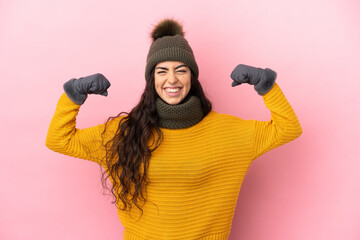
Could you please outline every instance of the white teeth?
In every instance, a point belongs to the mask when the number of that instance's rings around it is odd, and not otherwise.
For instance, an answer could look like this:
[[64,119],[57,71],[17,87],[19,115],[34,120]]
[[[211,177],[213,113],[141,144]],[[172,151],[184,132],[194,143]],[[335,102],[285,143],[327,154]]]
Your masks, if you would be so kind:
[[180,88],[166,88],[165,90],[168,92],[172,93],[180,91]]

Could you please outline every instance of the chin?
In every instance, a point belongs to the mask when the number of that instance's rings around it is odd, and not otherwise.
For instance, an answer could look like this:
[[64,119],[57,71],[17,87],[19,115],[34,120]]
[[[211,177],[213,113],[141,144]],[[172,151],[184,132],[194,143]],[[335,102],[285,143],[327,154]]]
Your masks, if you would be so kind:
[[167,104],[172,105],[176,105],[180,103],[182,101],[165,101]]
[[163,101],[170,105],[175,105],[181,103],[183,99],[165,99],[167,98],[164,99],[163,97]]

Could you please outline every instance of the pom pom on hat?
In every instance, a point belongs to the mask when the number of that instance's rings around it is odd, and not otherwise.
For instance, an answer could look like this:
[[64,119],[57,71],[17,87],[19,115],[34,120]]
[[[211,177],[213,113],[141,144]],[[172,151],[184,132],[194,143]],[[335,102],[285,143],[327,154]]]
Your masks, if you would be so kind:
[[151,33],[151,37],[154,43],[155,39],[156,40],[165,36],[172,36],[179,35],[183,37],[184,37],[184,35],[183,26],[178,22],[172,19],[164,19],[157,24]]

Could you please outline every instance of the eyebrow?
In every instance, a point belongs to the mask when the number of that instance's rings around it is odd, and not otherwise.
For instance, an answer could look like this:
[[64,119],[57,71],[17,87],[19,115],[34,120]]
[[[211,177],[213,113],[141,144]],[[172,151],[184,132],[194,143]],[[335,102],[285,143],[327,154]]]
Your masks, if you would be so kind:
[[[183,64],[178,66],[175,68],[175,70],[182,67],[187,67],[185,66],[187,65]],[[158,67],[155,69],[159,69],[168,70],[168,68],[164,67]]]

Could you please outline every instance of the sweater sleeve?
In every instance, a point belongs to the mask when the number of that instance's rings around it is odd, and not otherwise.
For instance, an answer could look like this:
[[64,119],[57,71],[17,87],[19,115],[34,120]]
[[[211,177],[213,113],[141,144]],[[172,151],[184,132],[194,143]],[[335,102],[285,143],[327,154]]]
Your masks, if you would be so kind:
[[104,124],[88,128],[82,129],[81,130],[76,128],[76,117],[78,114],[80,106],[72,102],[64,92],[58,102],[55,113],[51,121],[46,138],[46,146],[53,151],[74,157],[88,160],[100,163],[105,153],[102,143],[101,135],[104,128]]
[[253,120],[253,159],[255,159],[261,155],[277,147],[293,140],[300,136],[302,133],[302,129],[300,125],[299,121],[294,111],[281,90],[277,84],[275,83],[272,89],[266,94],[262,97],[266,106],[271,112],[271,120],[267,121],[259,121]]

